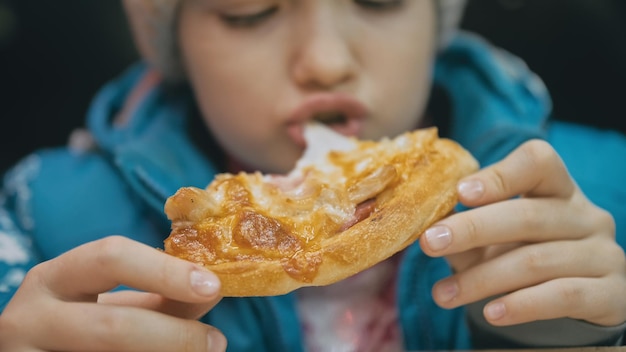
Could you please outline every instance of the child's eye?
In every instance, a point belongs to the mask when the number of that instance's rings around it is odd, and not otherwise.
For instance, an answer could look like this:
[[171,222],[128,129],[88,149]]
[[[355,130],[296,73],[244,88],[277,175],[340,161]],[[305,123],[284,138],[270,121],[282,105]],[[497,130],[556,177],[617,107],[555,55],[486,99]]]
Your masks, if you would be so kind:
[[245,14],[221,14],[220,16],[223,21],[229,25],[236,27],[250,27],[259,24],[274,14],[278,11],[278,6],[273,6],[253,13]]
[[397,7],[403,4],[404,0],[354,0],[357,4],[365,8],[375,10],[383,10]]

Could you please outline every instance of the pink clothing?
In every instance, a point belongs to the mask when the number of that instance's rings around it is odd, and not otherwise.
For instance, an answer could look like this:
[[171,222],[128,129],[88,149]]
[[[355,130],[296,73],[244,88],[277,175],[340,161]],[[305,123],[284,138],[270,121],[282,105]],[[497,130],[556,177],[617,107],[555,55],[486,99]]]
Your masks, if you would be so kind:
[[[328,286],[316,287],[305,287],[298,290],[298,309],[307,352],[393,352],[404,351],[396,301],[396,275],[401,254],[398,254],[368,269],[342,281]],[[251,170],[232,156],[227,156],[227,170],[232,173]]]
[[326,352],[330,351],[361,352],[375,351],[380,352],[403,351],[401,331],[399,326],[395,292],[395,280],[397,268],[397,260],[390,258],[352,277],[329,286],[301,288],[298,292],[298,307],[308,352]]

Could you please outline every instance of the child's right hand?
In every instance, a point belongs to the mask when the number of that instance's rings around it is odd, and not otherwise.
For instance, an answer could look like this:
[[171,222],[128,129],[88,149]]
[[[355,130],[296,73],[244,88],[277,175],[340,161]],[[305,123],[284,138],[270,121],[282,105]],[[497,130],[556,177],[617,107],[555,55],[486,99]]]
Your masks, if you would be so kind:
[[[226,339],[217,329],[196,321],[220,301],[219,293],[220,283],[215,275],[192,263],[173,257],[158,250],[123,237],[113,236],[79,246],[58,257],[38,265],[27,274],[21,286],[0,316],[0,351],[77,351],[106,350],[125,351],[130,350],[155,351],[224,351],[226,346]],[[119,285],[130,287],[143,291],[122,291],[106,293]]]

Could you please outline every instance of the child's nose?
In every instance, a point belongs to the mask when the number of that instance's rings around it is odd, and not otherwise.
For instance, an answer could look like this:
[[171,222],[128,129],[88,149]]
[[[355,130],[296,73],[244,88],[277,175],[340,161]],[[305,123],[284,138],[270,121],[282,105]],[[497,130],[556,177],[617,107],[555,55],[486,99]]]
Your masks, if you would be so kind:
[[307,88],[329,89],[345,83],[352,79],[355,74],[356,63],[353,50],[350,29],[341,23],[341,19],[331,13],[327,13],[308,20],[309,24],[301,24],[300,28],[293,36],[294,53],[292,67],[294,80],[301,86]]

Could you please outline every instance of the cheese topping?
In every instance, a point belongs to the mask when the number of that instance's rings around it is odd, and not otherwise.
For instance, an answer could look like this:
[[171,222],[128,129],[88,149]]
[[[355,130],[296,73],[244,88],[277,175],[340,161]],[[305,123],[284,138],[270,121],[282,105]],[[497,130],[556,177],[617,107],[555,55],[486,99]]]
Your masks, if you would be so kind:
[[[305,130],[307,149],[292,172],[284,176],[266,175],[259,173],[219,174],[205,190],[185,186],[166,201],[165,211],[172,223],[172,233],[166,241],[168,253],[196,262],[216,264],[240,260],[280,260],[286,272],[293,277],[304,282],[311,282],[321,261],[321,240],[337,234],[366,217],[376,209],[377,198],[401,179],[408,177],[400,172],[413,169],[406,154],[416,147],[408,134],[392,139],[384,139],[378,142],[362,141],[342,136],[320,125],[310,125]],[[365,215],[356,209],[365,204],[368,210]]]

